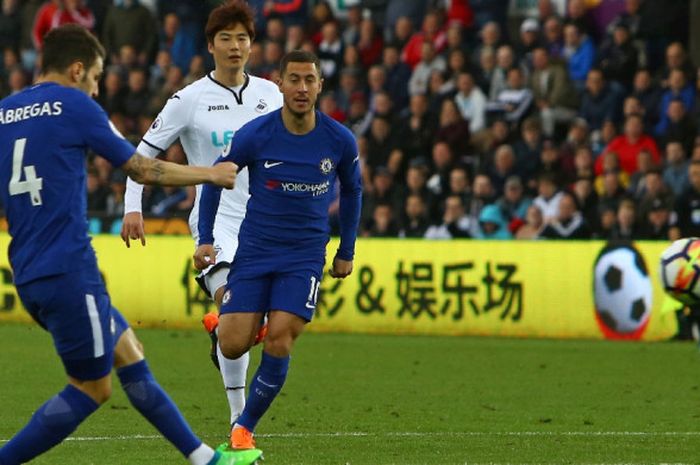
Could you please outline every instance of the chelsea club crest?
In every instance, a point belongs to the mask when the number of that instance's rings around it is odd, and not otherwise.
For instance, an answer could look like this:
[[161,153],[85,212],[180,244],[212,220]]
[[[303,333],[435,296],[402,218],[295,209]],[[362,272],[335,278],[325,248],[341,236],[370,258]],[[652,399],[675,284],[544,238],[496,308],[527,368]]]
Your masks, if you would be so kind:
[[326,175],[330,173],[333,170],[334,166],[332,160],[329,158],[323,158],[320,163],[319,167],[322,174]]

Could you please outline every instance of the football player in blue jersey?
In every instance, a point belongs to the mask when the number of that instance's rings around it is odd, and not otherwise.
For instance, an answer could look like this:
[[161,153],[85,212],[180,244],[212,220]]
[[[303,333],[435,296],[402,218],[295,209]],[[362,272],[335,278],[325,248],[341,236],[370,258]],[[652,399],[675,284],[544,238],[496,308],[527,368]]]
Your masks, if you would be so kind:
[[96,257],[87,232],[85,155],[88,147],[141,183],[171,185],[210,183],[229,188],[234,184],[236,166],[230,163],[211,168],[182,166],[141,156],[112,126],[105,113],[94,101],[103,67],[104,49],[88,31],[76,24],[53,29],[45,36],[41,76],[36,84],[0,102],[0,196],[6,208],[10,236],[9,257],[18,293],[25,307],[38,324],[50,332],[69,379],[65,388],[38,409],[25,427],[0,449],[0,465],[13,465],[27,462],[58,444],[111,396],[111,369],[115,368],[123,388],[134,407],[149,421],[194,465],[229,465],[254,462],[261,451],[247,451],[246,455],[225,451],[214,451],[194,434],[175,405],[154,378],[144,358],[142,346],[122,315],[112,306],[99,272]]
[[[326,246],[329,238],[328,212],[336,180],[340,180],[340,245],[333,259],[330,276],[342,279],[352,273],[355,242],[359,220],[362,192],[358,151],[355,139],[348,129],[314,108],[322,85],[318,57],[305,51],[292,51],[281,60],[279,85],[284,101],[282,109],[262,116],[244,125],[235,135],[219,161],[230,161],[249,170],[250,197],[239,234],[239,243],[224,292],[219,323],[219,345],[226,357],[235,358],[249,350],[253,343],[261,321],[261,314],[268,314],[268,333],[264,341],[261,363],[250,384],[248,400],[232,431],[230,443],[233,449],[249,450],[255,447],[253,433],[257,424],[285,383],[293,343],[313,316],[324,266]],[[199,244],[194,256],[196,268],[202,269],[215,262],[213,227],[221,190],[211,186],[204,186],[200,201]]]

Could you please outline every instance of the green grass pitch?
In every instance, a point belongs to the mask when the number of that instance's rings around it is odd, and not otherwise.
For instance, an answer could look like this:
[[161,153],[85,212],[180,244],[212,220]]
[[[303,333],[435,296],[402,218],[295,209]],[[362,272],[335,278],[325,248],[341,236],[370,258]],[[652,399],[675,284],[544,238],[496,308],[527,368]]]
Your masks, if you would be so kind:
[[[265,451],[264,465],[295,464],[383,465],[392,464],[700,464],[700,353],[692,343],[625,343],[484,338],[311,334],[302,334],[293,355],[288,380],[280,396],[258,427],[258,445]],[[224,442],[227,431],[228,411],[219,376],[208,359],[208,337],[201,331],[137,330],[155,375],[182,410],[196,432],[211,445]],[[185,464],[185,460],[131,408],[115,380],[114,396],[66,441],[33,463],[74,465]],[[34,409],[64,385],[64,376],[47,334],[35,326],[0,324],[0,441],[4,441],[25,424]],[[255,347],[251,367],[257,366],[260,348]]]

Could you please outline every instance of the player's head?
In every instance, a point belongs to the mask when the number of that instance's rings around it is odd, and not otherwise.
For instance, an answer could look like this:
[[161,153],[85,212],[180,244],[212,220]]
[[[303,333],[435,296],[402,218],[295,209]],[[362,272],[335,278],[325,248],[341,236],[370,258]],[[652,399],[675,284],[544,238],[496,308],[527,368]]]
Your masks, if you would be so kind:
[[96,96],[98,91],[98,82],[103,70],[103,62],[105,55],[105,50],[99,42],[86,28],[73,24],[69,24],[54,29],[47,33],[44,39],[42,62],[42,74],[55,73],[63,74],[71,85],[83,91],[92,96]]
[[254,13],[247,3],[240,0],[231,0],[214,9],[210,14],[205,29],[209,52],[212,54],[217,68],[227,68],[237,71],[242,71],[249,57],[251,43],[255,36],[254,25]]
[[322,81],[320,70],[320,62],[317,56],[312,53],[301,50],[296,50],[285,54],[280,63],[280,75],[279,88],[283,95],[285,107],[298,117],[313,110],[318,96],[322,89]]

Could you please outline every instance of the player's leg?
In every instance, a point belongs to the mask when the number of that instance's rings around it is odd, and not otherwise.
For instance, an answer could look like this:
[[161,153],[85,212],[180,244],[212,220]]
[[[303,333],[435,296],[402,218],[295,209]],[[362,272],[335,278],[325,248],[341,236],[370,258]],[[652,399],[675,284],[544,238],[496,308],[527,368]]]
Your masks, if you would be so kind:
[[[210,465],[228,463],[225,454],[215,451],[196,436],[172,400],[155,379],[149,368],[145,359],[142,346],[119,312],[114,309],[113,313],[118,340],[114,352],[114,365],[123,388],[133,406],[169,441],[194,465]],[[254,460],[260,455],[255,453],[250,460]]]
[[11,465],[27,462],[60,443],[67,437],[111,395],[112,344],[109,313],[101,308],[99,299],[101,283],[95,269],[93,277],[85,270],[38,280],[17,288],[22,301],[37,322],[51,333],[57,351],[61,358],[70,380],[64,389],[41,406],[33,415],[27,425],[0,449],[0,464]]
[[234,426],[231,437],[232,447],[245,449],[255,444],[251,437],[257,424],[281,390],[287,376],[291,352],[294,342],[303,331],[305,324],[311,320],[315,307],[323,263],[323,261],[304,266],[302,270],[277,274],[271,284],[270,293],[270,308],[277,309],[270,312],[268,316],[268,333],[265,340],[260,364],[251,382],[246,407]]
[[[229,358],[225,357],[220,348],[217,340],[215,347],[218,364],[226,393],[227,400],[229,405],[230,415],[229,425],[233,425],[243,410],[245,403],[245,390],[248,366],[250,357],[247,351],[238,358]],[[217,308],[221,308],[223,296],[225,292],[229,269],[228,265],[227,267],[222,267],[205,276],[205,281],[209,289],[216,289],[213,293]],[[215,331],[218,333],[218,326]]]

